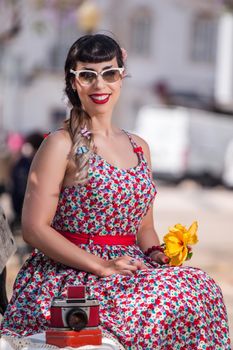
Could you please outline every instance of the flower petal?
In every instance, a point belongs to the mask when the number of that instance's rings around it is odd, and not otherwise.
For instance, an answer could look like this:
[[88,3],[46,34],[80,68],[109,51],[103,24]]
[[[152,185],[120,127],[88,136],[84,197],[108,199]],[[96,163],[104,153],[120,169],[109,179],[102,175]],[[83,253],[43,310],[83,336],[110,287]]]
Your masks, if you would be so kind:
[[166,247],[164,253],[169,257],[171,257],[178,254],[182,249],[183,245],[183,242],[178,239],[174,234],[169,233],[164,237],[165,247]]
[[176,231],[169,231],[164,237],[164,243],[165,241],[165,240],[169,239],[175,241],[177,241],[178,243],[178,241],[182,243],[183,241],[183,237],[184,233],[178,230],[174,230]]
[[188,230],[188,235],[187,244],[190,245],[196,244],[198,241],[197,233],[198,225],[196,220],[195,223],[194,221]]
[[180,266],[186,259],[188,252],[188,251],[187,247],[183,247],[183,250],[177,255],[171,258],[170,262],[170,266]]
[[164,250],[164,254],[171,258],[174,256],[178,255],[181,251],[182,251],[183,247],[178,245],[168,244],[167,246],[166,244],[166,249]]
[[184,246],[181,252],[180,253],[179,258],[183,263],[186,259],[188,254],[188,250],[187,246]]
[[179,237],[177,237],[177,235],[170,233],[168,233],[165,237],[164,235],[164,239],[163,239],[165,243],[168,242],[176,243],[177,244],[182,243],[182,240],[179,239]]

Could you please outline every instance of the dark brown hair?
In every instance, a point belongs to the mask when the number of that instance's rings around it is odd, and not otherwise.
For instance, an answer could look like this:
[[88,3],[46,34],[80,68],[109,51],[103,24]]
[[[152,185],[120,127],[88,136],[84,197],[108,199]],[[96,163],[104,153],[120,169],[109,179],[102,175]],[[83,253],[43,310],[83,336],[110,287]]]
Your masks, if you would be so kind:
[[[83,36],[73,43],[68,53],[65,64],[65,92],[72,107],[71,109],[69,118],[64,122],[64,128],[69,132],[73,145],[71,155],[77,167],[76,179],[77,183],[85,183],[87,179],[87,175],[89,164],[89,159],[94,147],[93,136],[91,135],[89,139],[82,136],[80,130],[86,126],[88,130],[92,130],[92,123],[91,118],[86,111],[83,110],[80,99],[77,92],[73,90],[72,83],[74,77],[70,70],[71,69],[75,70],[78,62],[98,63],[112,60],[115,56],[119,67],[123,67],[124,65],[122,51],[118,43],[112,38],[103,34],[95,34],[93,35],[87,35]],[[87,152],[78,156],[76,151],[80,146],[84,146],[87,148]]]

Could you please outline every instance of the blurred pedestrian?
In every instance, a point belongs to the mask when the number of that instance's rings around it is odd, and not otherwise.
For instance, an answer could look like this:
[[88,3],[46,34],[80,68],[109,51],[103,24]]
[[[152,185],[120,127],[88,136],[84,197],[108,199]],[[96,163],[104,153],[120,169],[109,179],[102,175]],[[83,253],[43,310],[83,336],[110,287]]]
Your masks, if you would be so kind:
[[8,146],[7,139],[7,133],[3,130],[0,127],[0,197],[8,191],[9,187],[9,180],[11,164],[12,159],[11,154],[11,152]]
[[12,255],[16,252],[16,244],[8,223],[5,213],[2,207],[0,205],[0,313],[3,315],[6,309],[8,302],[6,290],[6,266],[7,262]]
[[21,218],[23,202],[26,188],[27,180],[31,164],[35,154],[37,151],[40,145],[43,140],[43,135],[39,132],[33,132],[28,135],[25,139],[24,143],[22,145],[20,154],[18,158],[12,167],[11,174],[11,191],[12,204],[14,212],[14,219],[12,223],[12,230],[16,232],[18,227],[19,229],[21,225]]

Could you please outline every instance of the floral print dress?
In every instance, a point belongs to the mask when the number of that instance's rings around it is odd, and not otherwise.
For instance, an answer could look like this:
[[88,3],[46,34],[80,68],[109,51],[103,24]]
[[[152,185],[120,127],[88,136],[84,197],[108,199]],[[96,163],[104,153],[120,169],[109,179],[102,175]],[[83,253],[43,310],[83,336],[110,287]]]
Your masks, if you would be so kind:
[[65,186],[61,191],[56,213],[52,225],[56,230],[69,232],[75,235],[87,232],[90,236],[89,243],[78,245],[83,249],[104,259],[113,259],[127,254],[133,258],[143,261],[150,269],[137,271],[134,276],[125,276],[117,274],[104,278],[57,263],[36,249],[32,253],[19,272],[14,285],[13,295],[3,319],[1,330],[3,335],[20,337],[41,332],[50,326],[50,307],[52,298],[57,297],[65,298],[68,285],[86,284],[87,295],[98,299],[100,303],[100,315],[102,330],[114,337],[128,350],[230,350],[230,342],[226,311],[221,291],[212,278],[199,269],[190,267],[171,267],[167,265],[161,266],[146,257],[137,245],[95,245],[92,239],[95,235],[129,235],[136,236],[143,218],[152,204],[156,192],[149,168],[141,148],[134,141],[131,135],[127,132],[134,151],[138,156],[138,165],[128,169],[120,169],[111,165],[95,153],[91,156],[87,183],[83,185]]

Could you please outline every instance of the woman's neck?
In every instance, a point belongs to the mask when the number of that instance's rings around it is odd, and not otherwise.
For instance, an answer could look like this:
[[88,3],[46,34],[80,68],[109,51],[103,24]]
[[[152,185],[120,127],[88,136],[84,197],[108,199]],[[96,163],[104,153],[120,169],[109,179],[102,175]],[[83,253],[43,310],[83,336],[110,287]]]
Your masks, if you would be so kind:
[[115,133],[120,129],[116,127],[116,126],[112,124],[112,120],[109,118],[101,118],[101,119],[93,117],[92,120],[92,130],[93,134],[97,135],[108,136],[109,136]]

